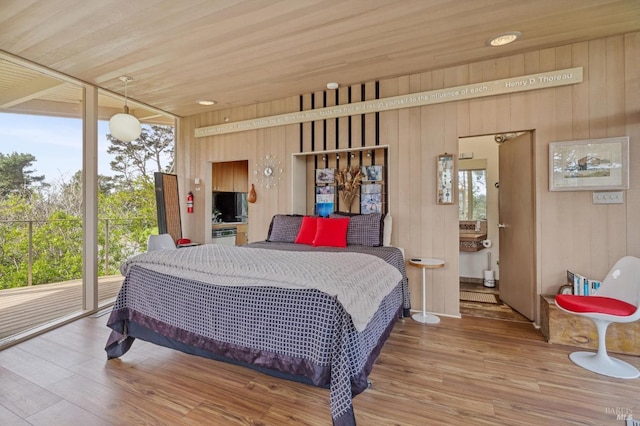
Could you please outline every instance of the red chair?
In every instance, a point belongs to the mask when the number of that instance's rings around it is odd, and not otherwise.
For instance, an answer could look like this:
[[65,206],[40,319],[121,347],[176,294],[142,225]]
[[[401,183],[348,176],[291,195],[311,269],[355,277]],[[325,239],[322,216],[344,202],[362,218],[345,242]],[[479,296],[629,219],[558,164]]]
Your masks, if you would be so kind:
[[619,259],[602,282],[600,287],[596,294],[591,296],[567,295],[556,295],[556,304],[560,309],[573,314],[587,317],[594,321],[598,335],[598,353],[580,351],[571,353],[569,357],[576,364],[588,370],[607,376],[626,379],[640,377],[640,371],[631,364],[609,356],[606,349],[605,338],[607,328],[611,322],[624,323],[630,323],[640,319],[640,259],[630,256]]

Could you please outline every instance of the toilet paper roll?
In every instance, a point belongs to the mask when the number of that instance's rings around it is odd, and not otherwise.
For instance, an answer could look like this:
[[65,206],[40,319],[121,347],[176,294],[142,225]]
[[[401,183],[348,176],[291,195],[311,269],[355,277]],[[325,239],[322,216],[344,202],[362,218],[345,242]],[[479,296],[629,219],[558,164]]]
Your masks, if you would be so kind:
[[488,239],[484,240],[482,242],[483,247],[488,248],[490,248],[492,245],[492,241]]

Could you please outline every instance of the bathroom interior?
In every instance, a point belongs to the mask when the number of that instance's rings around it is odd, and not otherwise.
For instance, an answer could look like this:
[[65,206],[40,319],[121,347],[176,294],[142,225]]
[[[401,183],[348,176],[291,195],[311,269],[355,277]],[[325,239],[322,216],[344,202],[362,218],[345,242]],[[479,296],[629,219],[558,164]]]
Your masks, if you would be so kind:
[[499,231],[498,227],[499,213],[498,200],[499,184],[498,147],[505,135],[486,135],[459,139],[458,177],[459,211],[459,233],[460,255],[459,264],[460,286],[460,313],[465,316],[486,317],[516,321],[529,321],[500,300],[499,295],[500,278],[499,259]]

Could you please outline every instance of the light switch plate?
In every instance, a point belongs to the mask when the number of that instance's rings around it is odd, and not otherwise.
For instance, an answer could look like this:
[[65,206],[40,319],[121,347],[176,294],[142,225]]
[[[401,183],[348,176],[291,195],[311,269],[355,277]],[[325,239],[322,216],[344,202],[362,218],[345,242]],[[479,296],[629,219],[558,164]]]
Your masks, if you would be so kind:
[[593,191],[593,204],[624,204],[624,198],[623,191]]

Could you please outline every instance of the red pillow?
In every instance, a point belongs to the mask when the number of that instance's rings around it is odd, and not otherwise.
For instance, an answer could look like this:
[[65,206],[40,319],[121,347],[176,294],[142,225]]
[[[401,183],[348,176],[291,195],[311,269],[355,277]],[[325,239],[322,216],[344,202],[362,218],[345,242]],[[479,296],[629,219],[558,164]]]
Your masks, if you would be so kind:
[[316,234],[316,229],[317,217],[305,216],[304,215],[300,229],[296,237],[295,242],[297,244],[305,244],[312,245]]
[[343,218],[317,218],[317,227],[315,237],[313,241],[313,246],[322,246],[345,247],[347,246],[346,238],[349,221],[349,217]]

